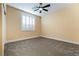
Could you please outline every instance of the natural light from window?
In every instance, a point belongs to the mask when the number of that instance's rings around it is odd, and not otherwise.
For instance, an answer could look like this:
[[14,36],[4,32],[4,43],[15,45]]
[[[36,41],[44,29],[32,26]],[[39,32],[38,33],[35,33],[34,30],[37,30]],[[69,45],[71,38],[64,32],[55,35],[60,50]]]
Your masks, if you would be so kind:
[[33,16],[27,15],[22,15],[22,31],[34,31],[35,29],[35,18]]

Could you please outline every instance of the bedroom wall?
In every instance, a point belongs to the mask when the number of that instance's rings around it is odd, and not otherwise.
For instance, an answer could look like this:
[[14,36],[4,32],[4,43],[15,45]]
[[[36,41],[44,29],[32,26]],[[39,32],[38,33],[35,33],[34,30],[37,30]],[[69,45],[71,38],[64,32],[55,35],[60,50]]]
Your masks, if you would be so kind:
[[7,38],[6,42],[14,41],[18,41],[17,40],[31,37],[39,36],[41,33],[41,27],[40,29],[41,25],[41,17],[34,15],[36,18],[36,26],[34,27],[36,27],[35,31],[31,32],[27,32],[26,30],[26,32],[21,30],[21,14],[26,13],[28,13],[21,10],[11,7],[7,5],[6,9],[7,7],[6,11],[7,9]]
[[1,8],[2,5],[0,3],[0,57],[2,54],[2,6]]
[[58,40],[61,40],[74,42],[78,42],[79,45],[79,4],[71,4],[70,6],[63,8],[60,10],[58,10],[54,12],[47,14],[49,15],[43,16],[41,22],[42,20],[42,36],[50,38],[53,38],[54,40],[54,38]]

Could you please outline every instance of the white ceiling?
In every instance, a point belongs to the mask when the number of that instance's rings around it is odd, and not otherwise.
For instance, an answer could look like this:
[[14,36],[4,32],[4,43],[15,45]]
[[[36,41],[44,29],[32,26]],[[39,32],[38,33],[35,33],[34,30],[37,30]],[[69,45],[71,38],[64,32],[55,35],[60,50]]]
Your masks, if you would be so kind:
[[[66,3],[50,3],[50,6],[51,7],[45,8],[48,9],[48,12],[42,11],[42,13],[39,13],[39,11],[35,11],[32,9],[36,6],[39,6],[39,3],[9,3],[8,5],[12,7],[14,7],[25,11],[39,16],[43,16],[48,14],[49,13],[53,12],[67,6],[69,5]],[[43,5],[49,4],[49,3],[43,3]]]

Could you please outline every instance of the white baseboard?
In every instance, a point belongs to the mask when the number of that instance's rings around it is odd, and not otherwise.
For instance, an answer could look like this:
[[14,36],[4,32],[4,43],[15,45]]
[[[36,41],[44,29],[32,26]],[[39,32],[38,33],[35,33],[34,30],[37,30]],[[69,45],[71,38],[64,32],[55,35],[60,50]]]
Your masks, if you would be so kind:
[[79,45],[79,42],[73,41],[66,39],[64,39],[56,37],[51,37],[39,35],[38,36],[34,36],[25,38],[22,38],[14,40],[6,41],[6,43],[9,43],[19,41],[28,39],[32,38],[41,37],[39,36],[52,39],[65,42],[71,43]]
[[36,36],[35,36],[23,38],[13,40],[7,41],[4,43],[9,43],[19,41],[29,39],[33,38],[40,37],[40,35]]
[[52,37],[42,36],[43,37],[52,39],[60,41],[66,42],[79,45],[79,40],[78,42],[69,40],[68,39],[64,39],[56,37]]

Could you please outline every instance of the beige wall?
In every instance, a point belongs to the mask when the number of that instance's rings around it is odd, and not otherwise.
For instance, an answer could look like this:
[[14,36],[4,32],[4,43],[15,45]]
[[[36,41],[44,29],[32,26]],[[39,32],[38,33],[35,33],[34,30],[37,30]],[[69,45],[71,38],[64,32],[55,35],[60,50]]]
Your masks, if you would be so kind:
[[70,41],[79,42],[79,4],[73,4],[67,7],[63,8],[60,10],[50,13],[46,16],[42,17],[42,35],[47,37],[58,38],[65,40],[65,39]]
[[13,8],[9,6],[7,6],[7,41],[12,41],[18,39],[19,39],[23,38],[21,39],[26,38],[35,36],[39,36],[41,33],[41,27],[40,29],[41,23],[41,17],[36,16],[34,15],[36,18],[36,30],[32,32],[26,32],[28,31],[24,32],[26,31],[21,31],[21,14],[27,13],[26,12]]
[[[34,32],[22,32],[20,28],[21,22],[20,24],[21,18],[21,13],[23,13],[23,11],[18,10],[14,8],[12,8],[8,6],[7,7],[7,41],[15,40],[21,38],[25,38],[35,36],[42,34],[43,36],[55,38],[59,38],[65,40],[74,41],[75,42],[79,42],[79,4],[73,4],[69,6],[61,9],[62,10],[58,10],[54,12],[50,13],[46,16],[43,16],[42,19],[40,17],[36,16],[37,20],[36,18],[36,31]],[[42,33],[41,31],[42,29]]]
[[2,8],[0,3],[0,57],[2,54]]

